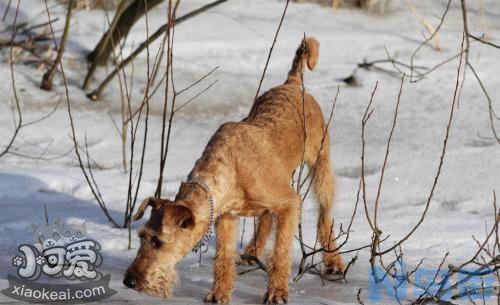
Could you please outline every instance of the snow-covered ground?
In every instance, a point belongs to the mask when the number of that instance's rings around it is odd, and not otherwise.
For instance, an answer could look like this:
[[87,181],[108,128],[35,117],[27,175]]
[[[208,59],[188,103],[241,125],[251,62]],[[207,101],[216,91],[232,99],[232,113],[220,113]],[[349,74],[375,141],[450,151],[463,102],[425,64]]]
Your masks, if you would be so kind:
[[[361,119],[374,86],[378,82],[372,118],[367,127],[367,190],[369,199],[374,199],[400,81],[397,76],[375,70],[355,72],[360,86],[350,87],[339,81],[350,75],[359,62],[387,58],[386,50],[399,60],[408,63],[413,52],[423,39],[424,28],[403,1],[391,1],[388,11],[382,16],[357,10],[341,9],[336,11],[312,4],[291,2],[272,56],[263,89],[278,85],[284,80],[296,48],[304,32],[321,42],[319,66],[305,77],[306,86],[327,113],[339,84],[340,92],[331,128],[332,156],[337,177],[337,192],[334,213],[337,228],[348,223],[354,207],[360,174]],[[174,68],[177,88],[185,87],[216,66],[221,66],[207,81],[179,98],[182,103],[212,81],[219,82],[176,115],[163,192],[172,198],[180,182],[184,180],[211,135],[222,122],[240,120],[249,111],[285,2],[262,0],[258,1],[230,1],[178,26],[175,31]],[[14,145],[15,151],[36,157],[50,144],[43,161],[7,154],[0,161],[0,289],[7,286],[6,275],[13,272],[11,261],[19,244],[32,241],[30,224],[43,222],[45,204],[51,219],[86,219],[89,236],[99,241],[103,247],[104,262],[101,271],[111,274],[111,287],[119,292],[105,302],[153,304],[166,301],[139,294],[122,286],[122,274],[136,253],[138,239],[133,232],[133,250],[127,250],[127,230],[112,228],[99,209],[78,167],[72,147],[66,106],[64,102],[50,118],[22,129]],[[403,246],[405,263],[413,267],[425,256],[424,268],[436,268],[446,252],[450,253],[448,262],[458,264],[470,258],[477,249],[471,235],[483,238],[485,225],[493,222],[492,192],[500,186],[500,147],[491,139],[487,102],[476,81],[468,73],[454,118],[445,163],[428,215],[420,228]],[[382,232],[391,235],[385,244],[389,246],[407,233],[420,218],[436,173],[453,95],[458,58],[435,71],[418,83],[405,83],[398,122],[386,171],[379,217]],[[99,102],[91,102],[80,89],[86,70],[84,55],[94,47],[105,28],[106,18],[102,11],[75,11],[64,62],[69,84],[69,95],[80,141],[87,137],[91,157],[100,166],[93,172],[113,216],[121,221],[125,203],[128,177],[122,170],[120,138],[111,118],[120,122],[119,84],[114,80]],[[357,304],[356,293],[362,288],[361,299],[372,304],[368,296],[369,279],[368,250],[363,250],[348,275],[348,283],[322,283],[318,276],[308,274],[297,283],[290,282],[291,300],[294,304]],[[38,89],[43,72],[33,66],[15,65],[15,77],[25,122],[36,119],[49,112],[58,101],[53,93]],[[211,266],[213,254],[212,248],[198,265],[198,255],[191,254],[179,264],[180,285],[171,303],[199,303],[211,287]],[[416,64],[431,67],[459,52],[462,34],[460,1],[454,0],[439,36],[443,50],[439,52],[425,46],[416,57]],[[494,101],[500,100],[500,51],[474,42],[470,58]],[[160,111],[163,97],[160,92],[153,99],[148,152],[140,199],[153,193],[157,177],[161,118]],[[500,3],[496,1],[470,1],[470,27],[478,36],[485,31],[493,41],[500,42]],[[12,89],[6,49],[0,67],[0,145],[4,146],[12,131]],[[261,303],[267,276],[259,270],[239,277],[233,296],[233,304]],[[361,206],[354,220],[352,233],[344,251],[370,243],[371,233]],[[27,0],[20,3],[19,21],[36,24],[46,21],[43,1]],[[145,84],[146,58],[145,52],[134,63],[133,104],[140,103]],[[414,1],[417,9],[435,26],[447,1]],[[304,224],[307,240],[312,244],[315,239],[315,204],[308,199],[304,207]],[[134,27],[125,47],[124,56],[145,38],[146,25],[143,19]],[[148,17],[150,32],[165,21],[166,4],[161,4]],[[203,5],[204,1],[181,2],[179,15]],[[3,38],[7,38],[14,15],[12,9],[5,22],[0,23]],[[64,20],[64,8],[50,0],[51,14]],[[295,243],[293,274],[297,271],[300,254]],[[55,81],[55,92],[65,93],[59,74]],[[252,219],[247,219],[245,241],[251,237]],[[102,68],[97,72],[98,81],[104,78],[107,69]],[[482,18],[480,6],[483,2],[487,9]],[[348,253],[344,259],[348,262],[356,253]],[[159,44],[152,44],[151,53],[155,54]],[[392,302],[388,296],[383,295],[382,303]],[[7,1],[1,1],[0,12],[4,11]],[[12,301],[0,295],[1,303]],[[141,223],[135,223],[133,227],[135,232]],[[64,22],[54,24],[59,30]]]

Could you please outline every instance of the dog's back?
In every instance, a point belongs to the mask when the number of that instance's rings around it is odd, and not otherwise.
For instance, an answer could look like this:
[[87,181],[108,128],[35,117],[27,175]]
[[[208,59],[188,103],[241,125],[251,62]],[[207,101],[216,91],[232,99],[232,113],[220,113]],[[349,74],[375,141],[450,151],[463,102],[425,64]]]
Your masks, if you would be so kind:
[[[299,166],[303,156],[306,161],[316,159],[319,148],[323,146],[328,146],[328,137],[322,112],[314,98],[306,92],[303,86],[303,75],[306,69],[313,69],[318,61],[319,51],[319,42],[313,38],[307,38],[302,41],[297,50],[285,83],[269,90],[256,99],[248,116],[240,122],[229,122],[222,125],[210,140],[202,157],[196,165],[201,166],[205,163],[210,163],[209,159],[218,158],[239,167],[241,171],[247,170],[246,167],[254,163],[261,167],[266,166],[279,167],[279,175],[284,176],[289,180],[295,168]],[[228,155],[246,160],[238,163],[235,157],[228,159]],[[328,147],[324,151],[329,152]],[[234,152],[229,154],[228,150]],[[304,123],[304,113],[306,118]]]
[[[255,102],[248,116],[242,122],[259,127],[259,137],[262,142],[263,137],[273,145],[273,158],[287,159],[288,168],[291,172],[299,165],[303,155],[304,147],[304,137],[306,137],[306,154],[309,146],[317,147],[311,150],[316,151],[319,143],[324,136],[324,120],[320,107],[313,97],[305,91],[303,84],[303,76],[307,69],[314,69],[319,58],[319,42],[313,38],[307,38],[302,41],[297,50],[287,79],[284,84],[273,88],[261,95]],[[304,123],[304,113],[306,118]]]

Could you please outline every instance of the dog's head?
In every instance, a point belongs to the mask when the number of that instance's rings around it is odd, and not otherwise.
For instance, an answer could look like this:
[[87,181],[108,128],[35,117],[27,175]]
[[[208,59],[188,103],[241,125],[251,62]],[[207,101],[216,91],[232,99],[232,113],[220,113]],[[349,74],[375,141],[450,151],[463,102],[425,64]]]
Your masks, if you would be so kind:
[[175,266],[192,248],[199,239],[201,234],[195,225],[195,216],[190,208],[181,201],[177,202],[154,198],[148,198],[142,202],[133,220],[140,220],[148,206],[152,207],[150,218],[139,231],[140,245],[136,257],[126,272],[123,282],[127,287],[155,296],[169,297],[178,279]]

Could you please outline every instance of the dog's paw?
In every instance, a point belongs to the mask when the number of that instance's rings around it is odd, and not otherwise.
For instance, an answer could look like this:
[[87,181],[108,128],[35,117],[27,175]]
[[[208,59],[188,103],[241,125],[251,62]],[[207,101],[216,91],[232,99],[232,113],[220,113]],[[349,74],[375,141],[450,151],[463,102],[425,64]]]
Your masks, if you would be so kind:
[[264,297],[263,305],[264,304],[280,304],[287,303],[288,301],[288,291],[284,289],[270,288],[269,288]]
[[325,265],[324,274],[332,275],[333,274],[342,274],[345,270],[345,266],[340,255],[333,256],[327,259],[326,256],[324,262]]
[[209,303],[213,303],[224,304],[229,303],[229,302],[231,298],[230,294],[226,291],[216,290],[211,290],[207,295],[204,300],[204,302]]
[[239,259],[237,260],[237,264],[247,266],[251,266],[256,264],[255,257],[254,255],[248,254],[248,252],[245,252],[240,255],[239,254]]

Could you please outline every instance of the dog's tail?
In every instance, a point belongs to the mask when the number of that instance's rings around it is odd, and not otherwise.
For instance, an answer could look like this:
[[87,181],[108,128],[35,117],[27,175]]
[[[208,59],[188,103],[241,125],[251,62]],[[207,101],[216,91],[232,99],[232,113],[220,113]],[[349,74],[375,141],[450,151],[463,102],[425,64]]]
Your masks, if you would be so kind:
[[292,67],[288,74],[288,78],[285,83],[288,84],[293,84],[302,85],[302,77],[305,71],[305,67],[307,64],[307,68],[311,70],[315,68],[319,55],[319,42],[314,38],[310,37],[308,38],[304,38],[297,50],[294,60],[293,59]]

